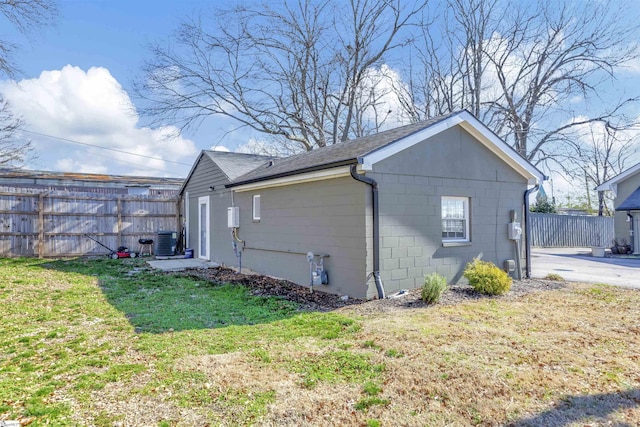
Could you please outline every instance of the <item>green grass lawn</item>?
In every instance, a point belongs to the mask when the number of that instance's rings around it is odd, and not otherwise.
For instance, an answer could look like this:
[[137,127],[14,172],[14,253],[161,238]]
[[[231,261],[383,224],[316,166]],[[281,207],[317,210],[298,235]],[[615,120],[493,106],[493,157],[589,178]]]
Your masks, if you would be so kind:
[[[215,286],[198,280],[150,272],[143,268],[141,260],[112,260],[108,259],[61,261],[47,261],[28,259],[0,259],[0,304],[2,311],[0,334],[0,419],[32,420],[32,426],[74,424],[73,412],[84,405],[89,405],[94,391],[103,389],[108,384],[126,383],[154,366],[150,383],[136,391],[148,394],[159,388],[173,388],[172,401],[186,404],[197,396],[201,376],[174,368],[174,362],[182,357],[247,351],[261,363],[269,358],[262,345],[307,338],[332,339],[353,333],[359,327],[355,321],[342,316],[297,312],[296,304],[276,298],[252,297],[245,287],[231,285]],[[250,398],[254,401],[237,421],[241,424],[256,417],[262,412],[272,393]],[[111,425],[113,420],[106,411],[96,417],[98,425]],[[227,399],[242,399],[242,390],[229,389]],[[354,371],[367,369],[366,361],[359,357]],[[321,368],[310,374],[311,379],[323,375]],[[292,368],[304,371],[296,362]]]
[[607,287],[576,285],[563,290],[536,293],[519,299],[486,299],[458,304],[361,315],[356,305],[331,313],[300,312],[294,303],[280,299],[251,296],[246,288],[236,285],[216,285],[194,278],[150,272],[140,259],[60,260],[0,259],[0,420],[18,420],[31,426],[120,425],[194,426],[209,425],[494,425],[498,424],[543,425],[563,420],[560,425],[636,425],[640,424],[640,292]]

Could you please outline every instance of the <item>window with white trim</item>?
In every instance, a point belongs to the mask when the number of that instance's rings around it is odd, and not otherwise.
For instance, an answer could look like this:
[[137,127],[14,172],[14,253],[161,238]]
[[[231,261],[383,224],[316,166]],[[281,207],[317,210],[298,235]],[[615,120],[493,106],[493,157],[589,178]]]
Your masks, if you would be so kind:
[[455,197],[443,196],[441,200],[442,236],[443,242],[470,242],[469,228],[470,218],[469,211],[470,199],[466,197]]
[[261,196],[259,195],[253,195],[253,205],[252,203],[253,209],[253,221],[260,221],[261,215],[260,211],[260,206]]

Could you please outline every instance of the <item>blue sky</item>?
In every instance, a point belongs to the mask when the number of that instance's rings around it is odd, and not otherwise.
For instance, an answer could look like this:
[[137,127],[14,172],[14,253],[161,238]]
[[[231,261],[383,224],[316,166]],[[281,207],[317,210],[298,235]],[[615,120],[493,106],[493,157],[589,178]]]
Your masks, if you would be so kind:
[[[144,119],[136,115],[136,101],[133,97],[131,87],[149,53],[146,46],[152,42],[167,41],[182,19],[201,9],[210,9],[219,3],[209,0],[153,1],[147,0],[58,0],[60,12],[54,26],[40,29],[27,37],[12,31],[0,19],[0,38],[12,40],[21,46],[13,58],[22,72],[14,81],[0,79],[0,91],[24,118],[30,131],[24,135],[33,141],[38,156],[25,165],[32,169],[98,173],[172,176],[185,177],[199,151],[216,146],[235,150],[261,137],[246,130],[236,131],[237,125],[229,119],[220,118],[210,119],[197,131],[188,131],[176,138],[172,127],[148,127]],[[640,72],[640,60],[619,78],[636,94]],[[105,147],[101,149],[66,141],[64,139]],[[250,0],[237,0],[223,3],[227,7]],[[141,156],[128,155],[123,152],[135,152]],[[556,187],[570,184],[557,181]],[[45,137],[40,134],[63,138]]]
[[[197,10],[211,5],[211,1],[201,0],[163,1],[135,0],[59,0],[59,17],[53,26],[37,30],[26,38],[18,32],[1,31],[3,37],[20,45],[13,58],[22,73],[14,81],[19,82],[29,81],[30,87],[13,88],[14,92],[26,92],[16,100],[9,98],[28,123],[27,128],[35,133],[24,134],[34,143],[38,155],[25,166],[33,169],[62,170],[119,174],[151,174],[173,176],[185,176],[200,150],[223,144],[233,149],[247,139],[247,135],[226,134],[235,127],[228,121],[216,119],[216,125],[204,125],[197,131],[187,132],[176,142],[153,146],[154,140],[163,130],[151,129],[144,134],[134,131],[145,127],[144,117],[135,122],[117,115],[115,103],[127,103],[126,94],[130,97],[128,101],[135,104],[131,90],[132,82],[140,73],[144,60],[149,57],[146,45],[168,39],[181,20]],[[103,85],[102,89],[95,92],[92,102],[99,104],[120,87],[125,97],[123,102],[116,100],[105,106],[105,116],[118,123],[127,122],[115,135],[105,138],[105,130],[111,123],[103,118],[84,118],[75,122],[86,122],[83,130],[81,123],[54,126],[43,119],[42,109],[36,120],[33,105],[22,105],[20,99],[31,102],[40,94],[47,91],[46,102],[60,106],[59,97],[75,98],[66,91],[76,91],[79,98],[94,92],[88,88],[94,85]],[[38,134],[50,135],[94,145],[101,145],[117,151],[100,150],[58,139],[46,138]],[[71,109],[92,110],[84,103],[90,100],[77,99],[75,103],[66,104],[59,109]],[[147,157],[126,156],[120,151],[135,151]],[[148,157],[160,157],[167,161],[156,161]],[[95,133],[90,131],[90,126],[98,129]],[[56,117],[54,113],[49,121],[54,121]],[[171,143],[178,147],[167,148]],[[58,74],[46,74],[54,70]],[[6,22],[0,28],[7,28]]]

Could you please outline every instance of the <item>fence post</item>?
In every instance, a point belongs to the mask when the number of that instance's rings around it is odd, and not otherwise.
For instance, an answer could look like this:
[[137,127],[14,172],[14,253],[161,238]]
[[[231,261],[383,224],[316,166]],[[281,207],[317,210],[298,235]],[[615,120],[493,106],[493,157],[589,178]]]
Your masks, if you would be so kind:
[[595,244],[599,234],[601,238],[599,244],[606,245],[615,237],[614,228],[614,217],[602,217],[578,215],[565,215],[534,213],[530,213],[531,227],[532,246],[537,247],[587,247]]
[[[139,233],[149,235],[163,229],[180,231],[183,218],[179,211],[178,200],[174,197],[165,196],[146,198],[138,198],[122,195],[118,201],[118,194],[106,194],[86,192],[67,192],[38,188],[0,187],[0,223],[9,230],[1,230],[9,244],[0,248],[0,256],[26,256],[41,258],[84,255],[95,250],[94,245],[84,241],[85,233],[96,233],[96,238],[108,246],[115,247],[136,244],[130,240],[139,239]],[[13,206],[16,198],[25,199],[18,209],[5,205]],[[117,246],[111,239],[114,237],[121,240]],[[141,203],[140,209],[136,209],[136,203]]]
[[40,192],[38,194],[38,220],[39,228],[38,249],[38,257],[43,259],[44,255],[44,193]]
[[123,245],[122,240],[122,201],[121,196],[117,196],[117,238],[118,242],[116,246],[117,247],[118,247]]

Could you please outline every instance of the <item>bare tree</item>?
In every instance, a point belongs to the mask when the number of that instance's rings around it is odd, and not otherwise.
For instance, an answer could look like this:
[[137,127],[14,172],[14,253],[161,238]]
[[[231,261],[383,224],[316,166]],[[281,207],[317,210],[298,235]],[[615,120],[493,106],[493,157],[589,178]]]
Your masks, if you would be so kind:
[[407,10],[403,9],[401,0],[351,0],[346,8],[342,2],[330,1],[297,0],[274,6],[269,3],[253,7],[243,7],[225,11],[215,10],[216,20],[200,16],[181,25],[170,46],[156,45],[152,47],[153,58],[146,64],[143,77],[136,84],[136,93],[149,103],[144,112],[159,121],[170,120],[186,127],[199,125],[205,118],[217,115],[230,117],[243,125],[280,140],[294,142],[298,149],[308,150],[336,143],[379,127],[379,123],[369,124],[362,121],[381,119],[380,115],[366,113],[379,104],[378,92],[367,91],[363,99],[364,87],[371,68],[382,64],[386,55],[402,44],[400,34],[423,6],[419,5]]
[[416,59],[416,63],[410,62],[408,85],[399,84],[396,90],[407,115],[415,122],[461,109],[467,109],[480,119],[487,113],[483,107],[483,97],[486,98],[486,69],[489,65],[486,48],[494,32],[498,31],[498,27],[505,12],[497,7],[497,0],[448,0],[436,4],[428,9],[420,26],[421,31],[414,40],[410,57]]
[[625,108],[637,98],[603,99],[602,93],[609,92],[617,73],[638,54],[637,44],[631,42],[639,28],[626,8],[598,1],[553,3],[539,1],[535,3],[505,3],[492,0],[448,0],[446,9],[430,21],[431,27],[417,38],[415,46],[420,63],[411,77],[408,91],[400,92],[407,114],[416,120],[464,108],[468,109],[506,140],[523,156],[538,165],[553,162],[562,146],[571,142],[573,127],[598,122],[621,123],[622,128],[633,123],[624,117]]
[[[598,1],[555,3],[507,3],[496,0],[442,0],[435,8],[419,2],[403,9],[401,0],[350,0],[347,7],[336,0],[294,0],[278,5],[268,4],[213,11],[214,19],[202,14],[183,24],[169,44],[152,46],[153,55],[136,86],[136,93],[148,103],[144,113],[159,122],[169,120],[184,127],[197,126],[208,117],[223,115],[276,140],[293,151],[314,149],[380,130],[395,117],[385,101],[390,83],[407,120],[418,121],[466,107],[534,164],[552,165],[571,142],[574,127],[595,122],[620,123],[621,129],[632,124],[623,114],[635,97],[611,98],[608,89],[614,86],[616,74],[639,53],[636,44],[630,42],[639,28],[625,8]],[[372,78],[375,70],[403,63],[402,79]],[[421,25],[414,25],[422,16]]]
[[[572,140],[571,149],[564,160],[566,168],[574,179],[585,179],[587,188],[587,195],[591,189],[600,185],[625,170],[629,162],[637,160],[640,153],[640,147],[637,143],[639,129],[628,129],[620,131],[618,126],[613,126],[608,123],[593,123],[579,127],[586,130],[582,135],[578,135]],[[599,191],[597,195],[598,203],[598,216],[611,215],[612,211],[609,206],[612,200],[608,200],[604,191]]]
[[[0,16],[20,32],[26,36],[42,26],[51,24],[57,13],[56,3],[52,0],[0,0]],[[0,166],[20,166],[32,149],[31,142],[20,140],[19,133],[23,121],[12,113],[10,105],[0,94]],[[0,76],[13,77],[19,73],[19,69],[13,60],[12,55],[19,46],[13,41],[5,39],[0,39]]]
[[20,119],[14,117],[7,102],[0,97],[0,167],[14,166],[20,166],[26,157],[28,156],[32,149],[30,141],[23,142],[16,139],[16,137],[23,123]]
[[[24,35],[29,35],[33,30],[43,26],[51,24],[57,13],[57,8],[54,0],[0,0],[0,15],[11,25]],[[10,55],[19,47],[15,42],[5,39],[0,39],[0,73],[9,76],[15,75],[18,70]]]
[[[492,118],[490,123],[509,140],[520,154],[535,163],[553,158],[555,143],[566,143],[572,136],[570,130],[584,124],[598,122],[613,122],[614,118],[620,119],[623,108],[635,98],[603,102],[598,93],[623,65],[638,55],[636,45],[629,44],[630,36],[637,31],[637,25],[624,26],[625,19],[621,14],[621,10],[599,2],[589,2],[569,5],[561,5],[544,3],[527,14],[520,10],[508,31],[504,31],[499,38],[494,38],[495,48],[487,57],[493,67],[500,90],[500,97],[486,102]],[[575,111],[571,106],[571,100],[576,97],[582,100],[593,98],[608,106],[587,116],[588,111]],[[621,126],[629,126],[629,121]]]

